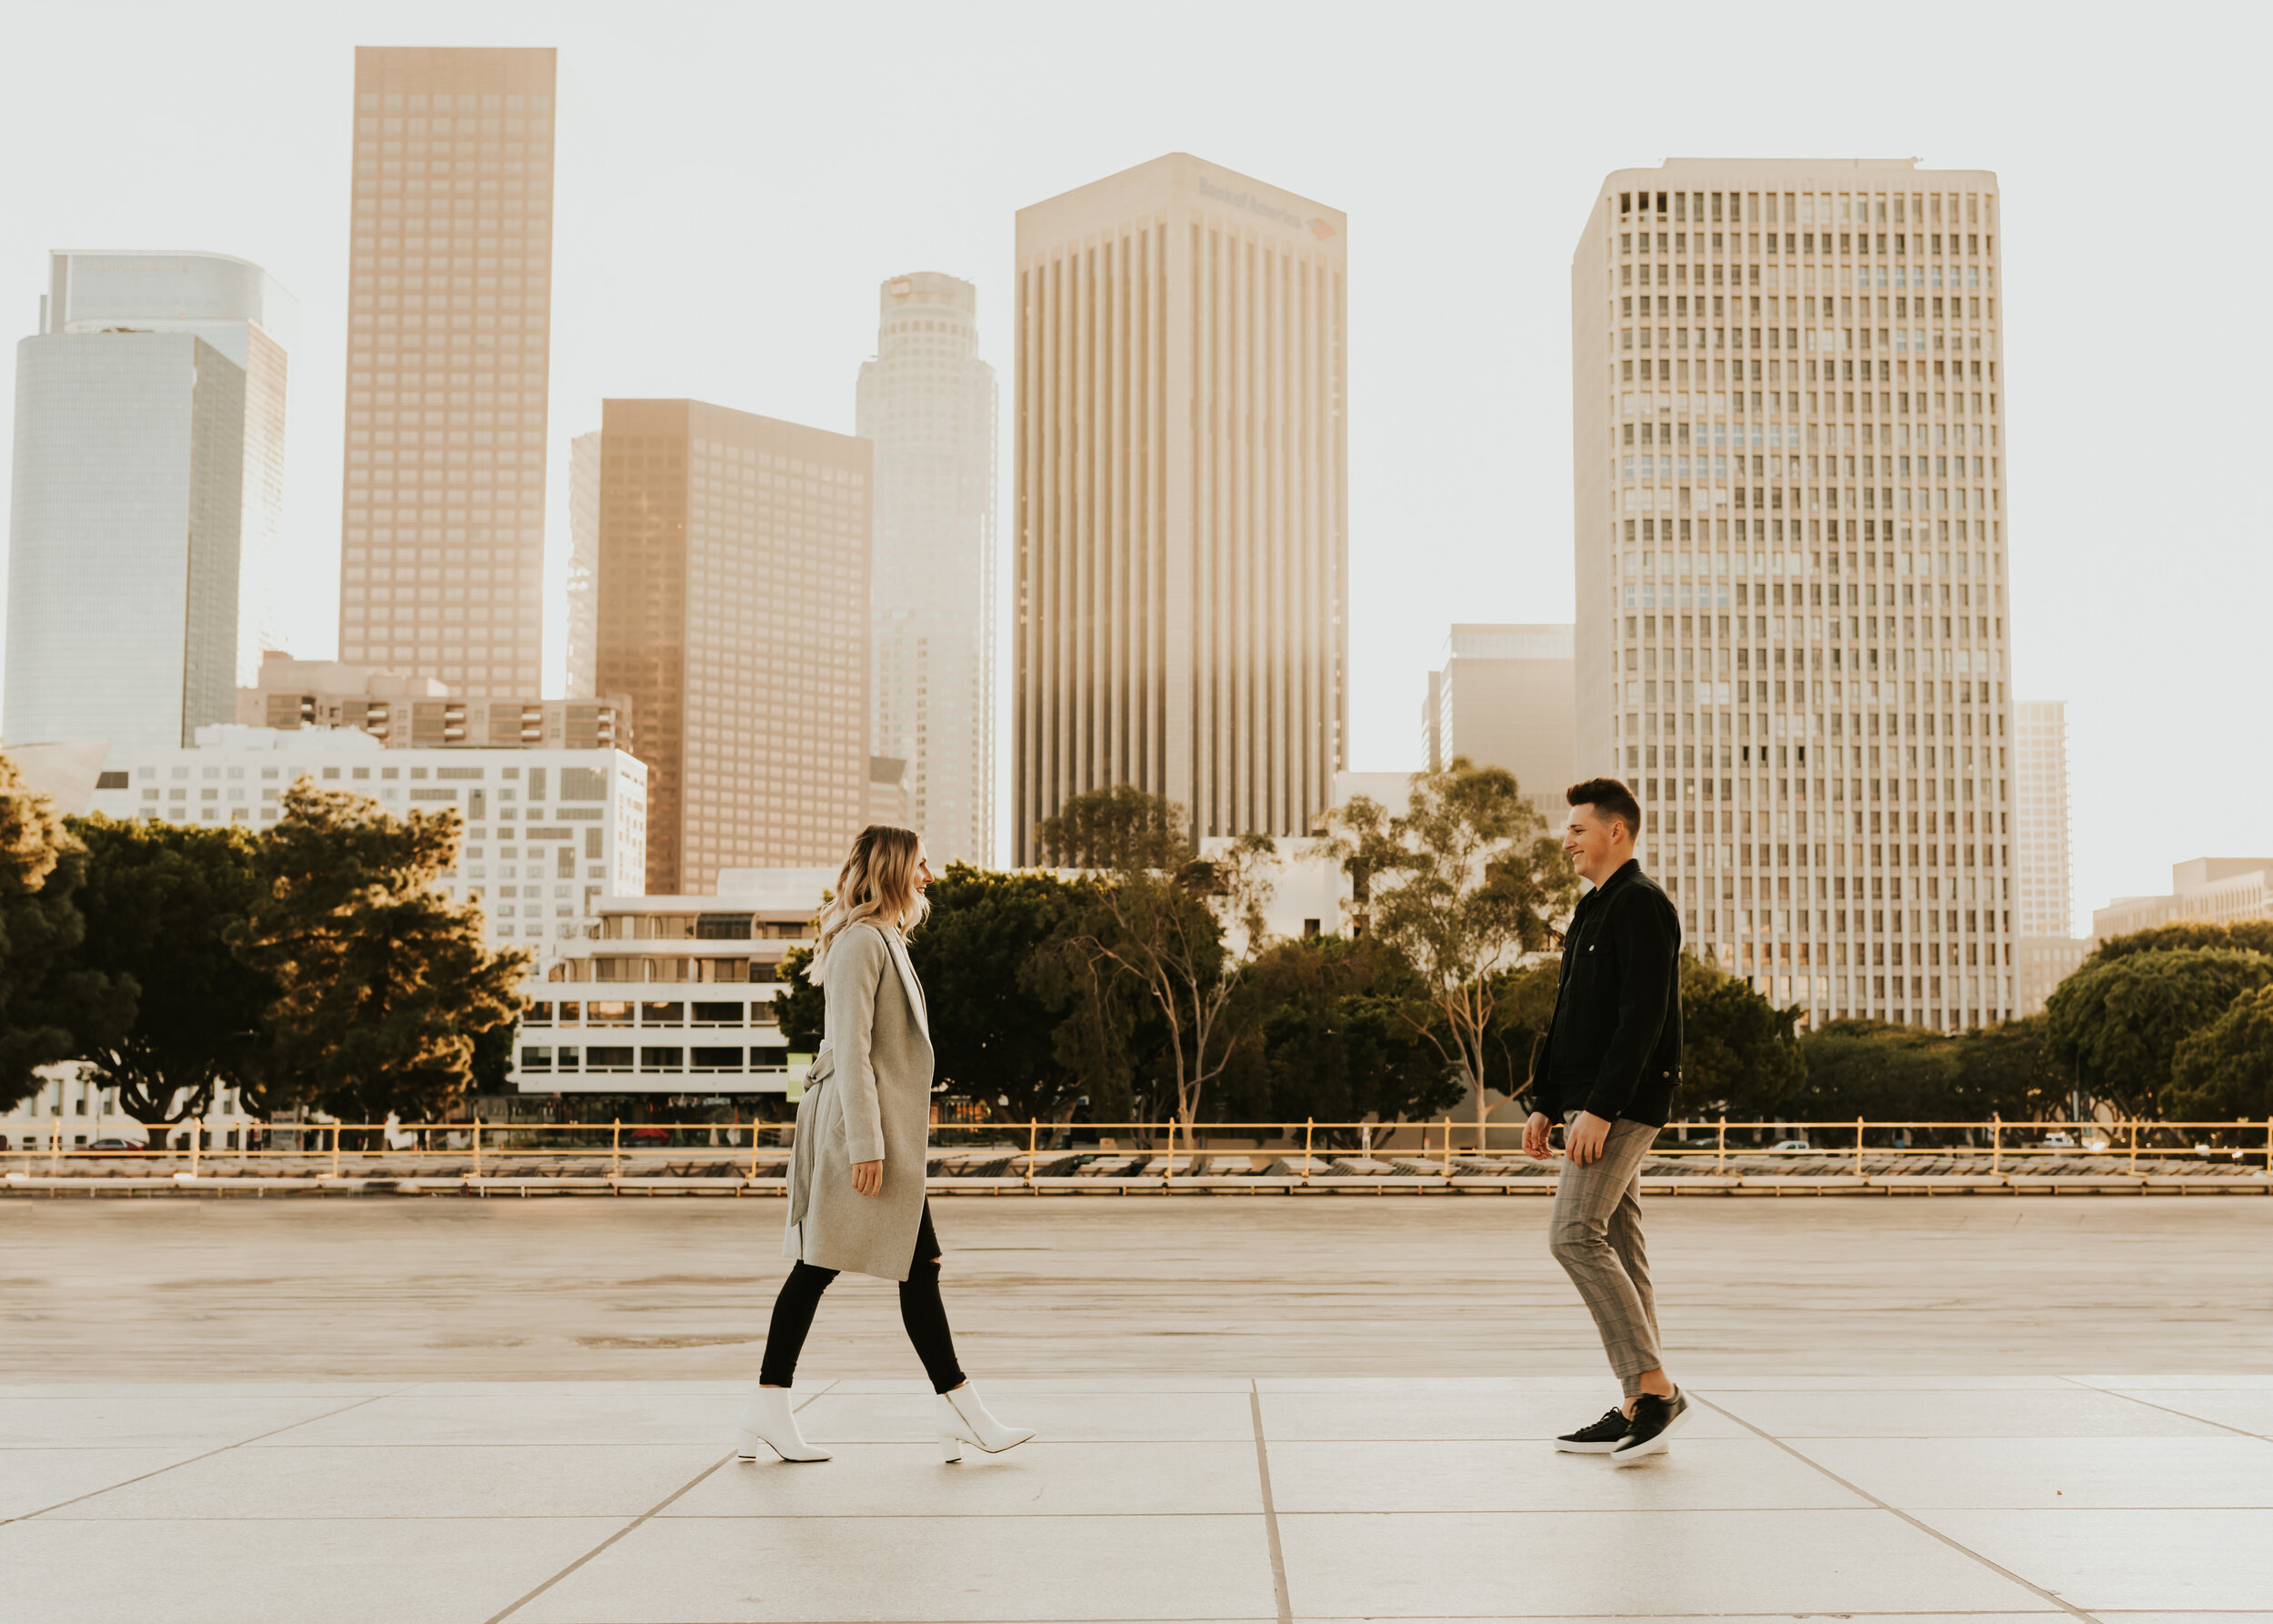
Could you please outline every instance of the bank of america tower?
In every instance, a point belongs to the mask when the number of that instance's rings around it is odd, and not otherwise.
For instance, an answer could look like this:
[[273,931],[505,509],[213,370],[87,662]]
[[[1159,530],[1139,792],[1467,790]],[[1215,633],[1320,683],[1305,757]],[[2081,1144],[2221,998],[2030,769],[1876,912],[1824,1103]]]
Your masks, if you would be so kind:
[[1646,807],[1645,859],[1679,907],[1688,945],[1813,1023],[1859,1016],[1950,1031],[2008,1018],[2014,1007],[2013,850],[2005,458],[1997,177],[1986,171],[1919,169],[1912,160],[1677,160],[1607,177],[1577,248],[1572,268],[1578,765],[1627,778]]

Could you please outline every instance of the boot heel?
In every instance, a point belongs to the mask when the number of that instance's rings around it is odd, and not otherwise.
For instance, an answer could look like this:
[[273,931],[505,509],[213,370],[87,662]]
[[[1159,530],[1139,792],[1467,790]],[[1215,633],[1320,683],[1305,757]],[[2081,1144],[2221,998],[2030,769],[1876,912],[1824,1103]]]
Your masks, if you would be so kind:
[[943,1435],[938,1440],[943,1462],[949,1464],[960,1463],[963,1458],[961,1439]]

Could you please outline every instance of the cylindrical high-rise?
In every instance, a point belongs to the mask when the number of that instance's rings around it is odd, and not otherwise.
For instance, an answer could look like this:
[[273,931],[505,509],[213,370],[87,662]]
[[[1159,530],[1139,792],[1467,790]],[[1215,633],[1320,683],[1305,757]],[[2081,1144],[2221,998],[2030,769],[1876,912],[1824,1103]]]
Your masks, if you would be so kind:
[[1581,771],[1624,776],[1644,802],[1647,861],[1679,906],[1689,945],[1815,1021],[1858,1016],[1952,1030],[2006,1018],[2015,1009],[2014,847],[1998,184],[1990,172],[1918,170],[1911,160],[1681,160],[1607,176],[1573,256],[1577,695]]
[[1074,794],[1129,783],[1184,806],[1197,837],[1306,834],[1327,806],[1347,750],[1347,220],[1340,212],[1183,154],[1173,154],[1020,211],[1016,222],[1015,764],[1012,827],[1016,861],[1032,861],[1036,827]]
[[859,371],[856,434],[876,443],[872,608],[871,753],[906,763],[906,817],[925,838],[935,865],[960,859],[986,866],[994,860],[996,385],[992,367],[976,356],[976,289],[967,281],[936,273],[913,273],[883,283],[876,354]]

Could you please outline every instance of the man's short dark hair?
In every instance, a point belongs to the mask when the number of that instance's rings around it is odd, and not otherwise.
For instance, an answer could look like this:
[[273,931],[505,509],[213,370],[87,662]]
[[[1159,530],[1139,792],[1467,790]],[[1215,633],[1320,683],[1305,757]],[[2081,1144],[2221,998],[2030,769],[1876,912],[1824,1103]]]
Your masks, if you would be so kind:
[[1573,785],[1566,792],[1567,804],[1574,807],[1591,806],[1603,819],[1623,821],[1634,839],[1638,840],[1643,827],[1641,808],[1634,795],[1622,781],[1609,777],[1597,777]]

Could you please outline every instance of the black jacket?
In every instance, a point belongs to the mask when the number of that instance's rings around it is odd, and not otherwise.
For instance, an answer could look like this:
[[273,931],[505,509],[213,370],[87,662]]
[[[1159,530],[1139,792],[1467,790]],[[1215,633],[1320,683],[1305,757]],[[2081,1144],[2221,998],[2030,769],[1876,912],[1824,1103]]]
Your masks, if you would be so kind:
[[1533,1075],[1534,1108],[1558,1121],[1566,1111],[1584,1110],[1611,1122],[1622,1118],[1657,1127],[1665,1125],[1679,1073],[1682,1031],[1678,974],[1681,931],[1677,911],[1661,887],[1630,859],[1601,886],[1580,898],[1566,935],[1557,1006]]

